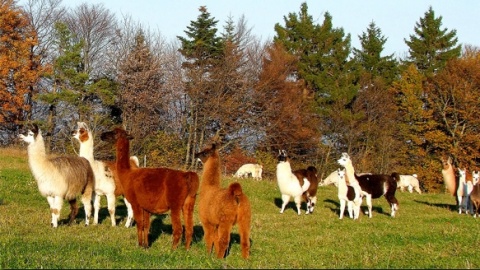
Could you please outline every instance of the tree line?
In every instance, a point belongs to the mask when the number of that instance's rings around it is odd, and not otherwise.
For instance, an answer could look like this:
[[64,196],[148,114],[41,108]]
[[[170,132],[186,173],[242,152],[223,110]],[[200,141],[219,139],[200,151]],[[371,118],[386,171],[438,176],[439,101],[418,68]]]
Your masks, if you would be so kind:
[[[148,166],[163,166],[190,169],[198,167],[193,155],[215,136],[222,138],[225,173],[232,173],[245,162],[263,163],[265,175],[275,175],[277,150],[286,149],[292,158],[294,167],[315,165],[323,178],[338,167],[336,161],[342,152],[348,152],[352,158],[357,172],[417,174],[426,192],[443,192],[440,157],[451,155],[456,166],[476,170],[480,143],[478,132],[480,124],[476,113],[480,104],[480,56],[478,47],[459,44],[456,31],[443,27],[441,17],[430,7],[414,26],[414,33],[404,39],[409,48],[408,55],[403,58],[383,54],[386,37],[375,23],[371,22],[359,37],[360,48],[351,48],[351,36],[340,27],[334,27],[331,13],[325,12],[321,23],[315,23],[306,3],[301,3],[299,11],[286,14],[282,22],[274,25],[275,37],[263,42],[252,34],[245,17],[229,18],[220,24],[204,5],[198,8],[199,14],[174,41],[166,41],[159,32],[137,22],[127,15],[118,18],[101,4],[81,4],[71,9],[63,8],[61,0],[29,0],[21,7],[16,0],[1,0],[0,15],[1,40],[0,45],[0,141],[2,145],[17,145],[15,137],[26,124],[36,122],[44,131],[50,152],[74,153],[78,147],[71,138],[71,130],[77,121],[86,121],[96,135],[116,125],[122,125],[134,135],[131,152],[146,160]],[[98,159],[114,158],[112,149],[95,136],[95,154]]]

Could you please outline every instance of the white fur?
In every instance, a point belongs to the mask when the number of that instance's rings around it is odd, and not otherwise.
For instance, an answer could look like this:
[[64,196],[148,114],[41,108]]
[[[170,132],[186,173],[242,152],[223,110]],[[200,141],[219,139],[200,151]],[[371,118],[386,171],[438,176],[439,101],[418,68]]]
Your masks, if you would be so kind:
[[458,208],[459,214],[461,214],[463,209],[464,210],[466,214],[471,213],[473,213],[473,208],[472,204],[470,200],[470,193],[471,193],[473,189],[473,185],[472,181],[466,181],[466,168],[462,169],[458,168],[459,174],[459,185],[457,191]]
[[[305,177],[303,186],[300,186],[300,182],[297,178],[292,172],[291,166],[288,160],[286,161],[280,161],[277,165],[276,173],[277,181],[280,191],[282,195],[282,207],[279,213],[283,213],[285,208],[289,201],[292,196],[297,207],[297,211],[299,216],[301,213],[301,208],[302,194],[310,187],[310,183]],[[282,152],[286,155],[285,151]]]
[[[106,164],[99,160],[95,160],[93,152],[94,146],[93,134],[84,122],[77,122],[77,128],[72,135],[80,142],[79,156],[84,157],[90,162],[96,179],[95,184],[94,211],[94,224],[98,224],[99,211],[100,209],[101,196],[106,196],[107,202],[107,206],[110,216],[112,226],[116,226],[115,212],[116,202],[115,189],[116,187],[114,179],[112,174],[106,171]],[[124,201],[127,208],[127,220],[124,227],[130,227],[133,220],[133,211],[131,205],[124,196]],[[84,128],[88,133],[88,139],[83,142],[80,138],[80,128]],[[136,156],[134,161],[138,166],[138,159]]]
[[400,175],[400,180],[397,187],[403,192],[406,187],[411,194],[413,191],[414,190],[420,194],[421,194],[421,191],[419,187],[419,182],[416,174],[411,174],[413,175]]
[[[60,170],[50,161],[45,149],[45,145],[41,131],[39,128],[37,137],[34,137],[34,133],[29,129],[27,135],[20,134],[19,138],[29,144],[27,149],[29,166],[38,186],[39,191],[47,200],[49,204],[51,212],[51,223],[54,228],[58,227],[58,222],[63,204],[63,200],[71,200],[76,199],[77,193],[73,193],[73,190],[69,189],[67,176],[62,173],[68,170],[68,168],[62,168]],[[87,191],[82,195],[82,202],[84,206],[85,214],[85,224],[89,226],[89,219],[91,215],[91,191]]]
[[248,163],[250,164],[245,164],[240,167],[234,175],[234,177],[241,178],[248,177],[249,174],[251,174],[254,179],[261,180],[262,178],[262,176],[263,166],[259,164],[252,164]]
[[339,181],[338,182],[338,197],[340,201],[340,214],[339,219],[343,218],[345,207],[346,202],[348,207],[349,218],[358,219],[360,211],[360,207],[362,202],[362,198],[360,192],[356,194],[354,200],[349,200],[347,196],[348,188],[345,177],[346,172],[344,167],[344,169],[338,169],[336,172],[338,176]]

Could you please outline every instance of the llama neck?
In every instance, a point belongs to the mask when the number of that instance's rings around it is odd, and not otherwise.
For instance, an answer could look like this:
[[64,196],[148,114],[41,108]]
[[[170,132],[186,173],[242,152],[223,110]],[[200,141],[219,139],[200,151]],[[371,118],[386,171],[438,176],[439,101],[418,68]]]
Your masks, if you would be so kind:
[[82,142],[82,140],[80,143],[79,156],[83,157],[92,162],[94,161],[93,148],[93,138],[91,132],[88,132],[88,140]]
[[125,138],[121,138],[117,140],[116,151],[116,158],[117,170],[119,171],[124,170],[128,170],[130,169],[129,148],[129,140]]
[[204,168],[202,176],[202,186],[215,186],[219,187],[220,186],[221,174],[220,159],[218,156],[218,154],[214,154],[214,155],[208,158],[204,165]]
[[50,165],[47,161],[47,156],[44,141],[42,135],[38,134],[34,141],[29,144],[27,149],[29,165],[31,169],[32,173],[37,182],[44,178],[42,176],[48,173],[52,173]]
[[354,167],[353,166],[351,162],[348,162],[345,166],[346,173],[345,174],[345,180],[349,185],[353,185],[354,184],[359,182],[356,180]]
[[338,194],[343,195],[348,191],[347,186],[347,181],[346,183],[345,175],[341,176],[339,176],[338,185]]

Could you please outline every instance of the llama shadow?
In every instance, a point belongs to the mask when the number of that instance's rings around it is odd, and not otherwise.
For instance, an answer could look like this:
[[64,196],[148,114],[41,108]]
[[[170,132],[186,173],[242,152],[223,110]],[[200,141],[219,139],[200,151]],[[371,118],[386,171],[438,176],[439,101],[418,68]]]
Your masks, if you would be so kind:
[[[167,214],[162,214],[156,215],[155,213],[150,216],[154,217],[151,223],[149,235],[149,245],[151,246],[153,242],[155,242],[162,234],[166,233],[173,236],[173,228],[171,224],[164,224],[163,220],[169,215]],[[192,244],[197,243],[201,241],[203,237],[203,231],[202,227],[198,225],[194,225],[193,230]],[[185,235],[183,231],[181,242],[179,245],[185,243]],[[186,228],[183,225],[183,230]]]
[[[327,199],[323,201],[327,203],[329,203],[335,205],[335,207],[330,206],[326,206],[325,208],[329,208],[333,213],[338,214],[340,213],[340,205],[339,201],[336,201],[331,199]],[[373,202],[372,205],[372,213],[376,212],[380,214],[384,214],[385,215],[390,216],[390,213],[384,212],[382,207],[376,206],[373,205]],[[362,201],[361,212],[365,215],[366,211],[368,210],[368,206],[364,205],[364,203],[366,202]],[[347,207],[346,206],[345,211],[347,211]]]
[[422,204],[429,206],[438,207],[438,208],[447,209],[450,211],[454,212],[458,211],[458,207],[456,204],[452,205],[453,204],[437,203],[431,203],[426,201],[414,200],[414,202]]
[[[289,201],[284,210],[290,209],[296,212],[297,210],[296,205],[294,201]],[[280,209],[281,209],[283,202],[281,198],[275,198],[274,200],[274,204]],[[306,204],[302,201],[300,209],[302,211],[306,211]]]

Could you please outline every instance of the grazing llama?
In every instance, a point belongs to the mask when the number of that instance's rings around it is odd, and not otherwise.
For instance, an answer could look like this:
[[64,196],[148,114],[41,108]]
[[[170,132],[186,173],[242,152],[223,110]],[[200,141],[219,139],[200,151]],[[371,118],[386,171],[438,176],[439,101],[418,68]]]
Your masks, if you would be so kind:
[[340,212],[339,219],[343,219],[346,203],[348,209],[349,217],[355,220],[359,218],[360,209],[362,201],[361,190],[359,185],[357,181],[355,181],[350,185],[351,183],[346,181],[346,168],[340,169],[340,168],[336,171],[338,175],[338,196],[340,203]]
[[472,205],[470,201],[470,194],[473,190],[473,186],[472,179],[467,179],[467,171],[465,168],[463,169],[458,168],[459,176],[459,182],[457,190],[457,198],[458,210],[459,214],[461,214],[463,209],[466,214],[471,213],[473,213]]
[[217,144],[213,144],[200,152],[195,154],[195,158],[203,163],[203,171],[200,189],[199,208],[200,218],[204,232],[206,245],[209,255],[214,247],[217,258],[224,258],[229,244],[232,227],[237,223],[240,237],[240,241],[242,256],[245,259],[249,257],[250,243],[251,206],[247,196],[243,192],[240,184],[237,182],[232,183],[226,188],[221,188],[221,162],[218,151]]
[[244,164],[238,169],[234,175],[234,177],[241,178],[247,177],[251,174],[253,178],[257,180],[261,180],[262,178],[263,165],[259,164]]
[[181,239],[183,229],[181,219],[182,211],[185,225],[185,244],[187,251],[190,247],[193,234],[193,215],[195,202],[200,180],[195,172],[187,172],[165,168],[156,168],[132,167],[130,163],[129,154],[129,148],[130,144],[129,140],[134,138],[121,128],[115,128],[114,130],[102,133],[101,140],[116,144],[116,171],[120,182],[124,190],[127,200],[131,203],[137,228],[138,245],[148,249],[149,246],[148,235],[150,228],[150,218],[151,214],[163,214],[170,210],[173,233],[173,244],[172,248],[176,249]]
[[[280,213],[283,213],[291,197],[293,197],[295,203],[297,207],[297,212],[299,216],[301,213],[301,205],[303,193],[308,190],[310,186],[310,182],[306,178],[302,178],[298,179],[292,172],[291,166],[287,154],[285,150],[279,150],[278,161],[276,172],[277,181],[280,191],[282,195],[282,205]],[[309,211],[307,208],[306,215]]]
[[476,171],[475,170],[472,174],[473,188],[471,193],[470,194],[470,200],[472,204],[473,208],[473,214],[474,218],[475,218],[480,215],[480,172]]
[[[95,186],[94,209],[94,219],[93,224],[98,224],[101,196],[106,196],[107,202],[107,206],[110,216],[112,226],[116,226],[115,212],[116,200],[117,196],[123,195],[123,191],[121,189],[121,185],[116,185],[114,177],[115,173],[115,169],[114,162],[106,162],[94,159],[94,139],[92,133],[85,122],[77,122],[77,128],[72,132],[72,136],[80,142],[79,156],[86,158],[90,163],[95,175]],[[124,198],[125,205],[126,205],[128,214],[126,224],[125,222],[125,227],[130,227],[133,220],[133,211],[130,204],[126,198]],[[138,167],[138,159],[136,159],[137,165]]]
[[82,201],[85,211],[85,225],[89,225],[89,219],[91,215],[91,202],[95,179],[94,174],[88,160],[82,157],[74,156],[47,156],[41,131],[35,123],[32,128],[28,131],[27,135],[20,134],[19,138],[29,144],[27,149],[29,166],[34,177],[37,182],[39,190],[42,196],[46,197],[49,204],[52,218],[51,223],[54,228],[58,227],[58,222],[63,204],[63,200],[68,200],[71,212],[70,211],[68,224],[71,225],[75,218],[78,212],[78,208],[76,198],[78,194],[82,195]]
[[307,179],[310,183],[310,184],[307,190],[303,193],[303,197],[304,199],[307,203],[307,209],[306,214],[313,213],[317,200],[318,181],[317,170],[314,166],[310,166],[306,169],[300,169],[292,172],[297,177],[297,179]]
[[394,217],[396,212],[398,209],[398,201],[395,196],[395,194],[397,187],[397,181],[399,181],[399,173],[392,173],[391,175],[377,174],[356,175],[351,159],[347,153],[343,153],[337,162],[346,169],[346,180],[352,182],[354,178],[359,184],[363,195],[365,195],[368,208],[368,214],[371,219],[372,215],[372,199],[376,199],[384,195],[391,208],[391,216]]
[[412,193],[414,189],[417,193],[421,194],[421,191],[419,186],[419,182],[416,174],[411,174],[413,175],[400,175],[400,180],[398,183],[398,187],[402,193],[406,187],[410,193]]

